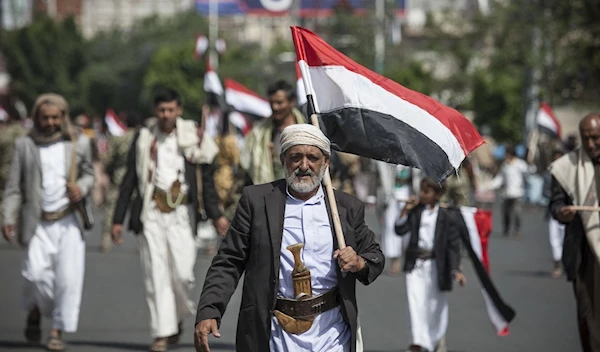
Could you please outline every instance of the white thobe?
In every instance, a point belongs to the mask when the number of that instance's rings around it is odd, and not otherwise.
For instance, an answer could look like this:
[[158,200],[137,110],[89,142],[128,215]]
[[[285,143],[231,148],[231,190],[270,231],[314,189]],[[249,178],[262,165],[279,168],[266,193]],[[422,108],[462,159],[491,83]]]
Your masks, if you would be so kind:
[[[448,307],[447,294],[439,290],[437,268],[435,259],[422,260],[417,259],[413,270],[406,274],[406,282],[412,338],[412,343],[433,351],[446,333],[448,322]],[[421,220],[419,230],[418,248],[433,251],[434,247],[436,225],[440,207],[436,205],[433,209],[424,209],[421,215]],[[400,220],[406,221],[406,218]]]
[[559,222],[551,217],[549,221],[549,238],[552,250],[553,261],[557,262],[560,261],[562,257],[563,245],[565,233],[565,225]]
[[[37,227],[35,233],[26,249],[22,272],[25,282],[23,294],[23,304],[25,309],[30,310],[37,305],[44,317],[52,318],[52,328],[71,333],[77,330],[84,278],[85,254],[85,243],[74,214],[70,214],[56,221],[41,221]],[[42,210],[50,212],[62,210],[69,204],[66,187],[67,181],[66,159],[64,142],[58,142],[48,145],[39,147],[42,177]]]
[[[304,245],[301,254],[302,261],[310,271],[313,296],[325,293],[337,286],[336,262],[333,258],[333,238],[322,187],[317,194],[306,201],[299,200],[287,194],[281,250],[278,296],[288,298],[294,298],[294,287],[291,273],[294,267],[293,255],[286,247],[293,244],[300,243]],[[270,347],[273,352],[299,351],[324,352],[344,352],[350,350],[351,340],[351,334],[350,329],[343,319],[340,306],[316,316],[310,329],[301,335],[289,334],[283,330],[275,317],[272,318]]]
[[[138,237],[138,244],[146,293],[146,297],[150,312],[151,333],[153,337],[167,337],[178,333],[178,323],[195,311],[194,303],[189,297],[195,281],[193,270],[196,258],[196,247],[191,225],[189,205],[180,205],[173,211],[169,213],[163,213],[156,206],[155,201],[150,201],[147,219],[143,225],[143,234]],[[185,168],[184,157],[178,150],[175,131],[168,135],[159,135],[157,139],[157,163],[155,183],[157,188],[168,191],[176,180],[182,181],[182,192],[188,189],[183,179]]]
[[406,204],[405,202],[410,196],[410,185],[404,185],[396,188],[395,187],[394,196],[388,203],[385,213],[385,220],[382,244],[383,252],[386,258],[401,258],[403,249],[408,242],[405,238],[409,236],[400,236],[396,234],[395,227],[397,221],[400,213]]

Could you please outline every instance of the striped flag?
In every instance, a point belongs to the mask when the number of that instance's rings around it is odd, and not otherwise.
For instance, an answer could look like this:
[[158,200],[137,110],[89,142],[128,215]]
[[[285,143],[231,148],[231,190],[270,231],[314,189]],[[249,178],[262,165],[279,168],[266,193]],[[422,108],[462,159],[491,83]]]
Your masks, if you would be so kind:
[[548,103],[542,102],[538,111],[536,118],[536,123],[538,127],[541,131],[561,139],[561,127],[560,123],[554,114]]
[[127,127],[119,118],[114,111],[114,110],[109,108],[106,112],[105,117],[105,121],[107,125],[109,131],[112,136],[122,136],[126,134]]
[[457,111],[446,106],[427,96],[404,87],[397,83],[359,65],[333,48],[312,32],[299,27],[292,27],[292,33],[298,61],[308,98],[309,110],[317,113],[322,122],[321,127],[330,140],[342,151],[395,164],[400,164],[418,168],[434,179],[441,181],[454,172],[470,152],[483,144],[483,140],[469,120]]
[[229,78],[225,80],[225,94],[227,103],[240,112],[254,115],[262,118],[266,118],[272,116],[272,111],[268,101],[256,93],[237,82]]
[[218,75],[211,66],[209,57],[206,60],[206,69],[204,77],[203,88],[206,94],[206,100],[209,105],[218,106],[224,109],[226,104],[223,100],[224,99],[223,95],[224,91],[222,84]]
[[233,111],[229,113],[228,117],[231,124],[237,127],[241,132],[244,137],[251,129],[251,125],[246,116],[243,114],[237,111]]
[[487,242],[492,230],[492,212],[488,210],[483,210],[470,207],[461,207],[460,211],[464,222],[463,232],[461,230],[461,239],[466,249],[473,264],[476,275],[477,274],[488,316],[498,336],[505,336],[509,334],[509,324],[514,318],[516,314],[512,308],[503,301],[495,287],[489,275],[489,261],[487,251]]

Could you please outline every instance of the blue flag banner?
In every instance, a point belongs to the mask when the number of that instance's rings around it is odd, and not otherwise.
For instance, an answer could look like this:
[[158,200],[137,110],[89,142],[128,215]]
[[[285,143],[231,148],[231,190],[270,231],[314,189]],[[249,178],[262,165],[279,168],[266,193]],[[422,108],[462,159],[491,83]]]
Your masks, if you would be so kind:
[[[287,15],[292,9],[293,0],[215,0],[217,4],[217,11],[220,16],[245,15],[276,16]],[[332,15],[335,7],[345,3],[357,12],[361,12],[374,7],[374,1],[354,0],[300,0],[299,16],[304,17],[326,17]],[[210,0],[196,0],[196,9],[199,13],[209,15]],[[394,0],[397,16],[403,16],[405,8],[405,4],[406,0]]]

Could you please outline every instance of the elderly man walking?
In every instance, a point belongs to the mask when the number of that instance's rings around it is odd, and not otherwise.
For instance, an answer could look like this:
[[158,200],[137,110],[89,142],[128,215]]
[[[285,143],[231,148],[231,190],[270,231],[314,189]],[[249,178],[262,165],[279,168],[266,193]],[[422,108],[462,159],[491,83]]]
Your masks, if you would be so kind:
[[74,333],[77,329],[84,278],[85,242],[73,211],[93,188],[94,180],[90,140],[83,135],[76,139],[70,126],[68,105],[63,97],[55,94],[45,94],[38,97],[32,112],[34,127],[31,133],[16,140],[3,203],[4,223],[4,236],[12,242],[16,234],[17,219],[19,219],[18,240],[26,249],[22,273],[25,280],[23,303],[29,312],[25,334],[27,340],[32,343],[39,343],[41,336],[40,322],[42,316],[52,319],[52,328],[48,339],[47,348],[52,351],[61,351],[65,349],[62,332]]
[[245,187],[230,228],[207,274],[196,317],[195,343],[197,351],[209,351],[208,334],[220,337],[218,329],[225,310],[242,274],[245,273],[242,302],[238,320],[236,343],[236,351],[355,351],[357,335],[357,307],[355,285],[357,280],[366,285],[372,283],[382,272],[385,260],[373,233],[364,223],[364,204],[357,199],[342,192],[334,191],[347,248],[339,250],[333,228],[327,196],[321,184],[330,160],[330,142],[317,127],[306,124],[290,125],[282,131],[280,139],[281,151],[280,158],[286,178],[266,184]]
[[579,123],[582,147],[568,153],[553,162],[550,166],[552,177],[552,194],[550,207],[553,217],[561,223],[566,224],[562,259],[568,281],[572,281],[577,305],[577,314],[582,352],[600,352],[600,212],[590,210],[578,210],[573,206],[586,206],[597,209],[600,196],[600,114],[589,114]]

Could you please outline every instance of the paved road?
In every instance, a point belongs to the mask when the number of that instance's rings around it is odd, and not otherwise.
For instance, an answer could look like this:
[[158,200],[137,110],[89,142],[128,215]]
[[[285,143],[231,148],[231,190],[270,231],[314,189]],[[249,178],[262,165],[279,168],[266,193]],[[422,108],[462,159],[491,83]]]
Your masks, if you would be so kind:
[[[575,310],[571,287],[565,280],[554,280],[549,277],[551,258],[547,235],[547,227],[541,211],[524,210],[524,235],[518,239],[501,239],[497,220],[490,246],[491,273],[503,297],[517,310],[517,318],[511,326],[511,334],[507,337],[496,337],[487,318],[480,292],[470,265],[466,265],[467,287],[453,291],[450,296],[450,322],[447,338],[449,350],[456,352],[556,351],[561,352],[579,350],[575,320]],[[106,255],[98,251],[100,240],[99,229],[94,229],[89,237],[85,284],[79,332],[65,336],[73,352],[145,351],[150,340],[147,307],[144,298],[140,266],[133,237],[127,237],[123,246]],[[366,350],[373,352],[402,351],[410,343],[404,277],[382,276],[370,287],[358,286],[359,305]],[[1,244],[0,249],[0,351],[40,351],[23,343],[22,332],[25,314],[19,307],[21,251],[7,244]],[[212,341],[213,351],[233,351],[237,310],[239,309],[240,297],[239,289],[232,299],[221,329],[222,339]],[[201,285],[210,261],[209,257],[199,257],[196,267],[198,286],[193,297],[198,298]],[[192,332],[193,317],[186,321],[185,342],[176,351],[193,351]],[[373,214],[367,213],[367,220],[374,230],[378,230]]]

